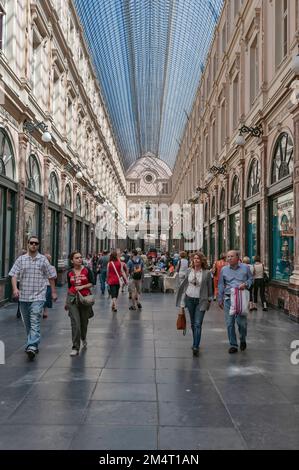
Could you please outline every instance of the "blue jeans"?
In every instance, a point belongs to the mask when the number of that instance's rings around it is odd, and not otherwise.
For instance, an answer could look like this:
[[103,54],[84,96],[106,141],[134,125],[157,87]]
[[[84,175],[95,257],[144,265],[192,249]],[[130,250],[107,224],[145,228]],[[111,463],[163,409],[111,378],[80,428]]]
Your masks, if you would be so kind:
[[102,271],[101,271],[100,275],[101,291],[103,295],[105,292],[106,280],[107,276],[107,272],[108,271],[104,270]]
[[203,318],[204,320],[205,311],[200,311],[199,306],[199,298],[193,298],[186,295],[185,298],[185,305],[189,312],[191,324],[191,328],[193,333],[193,348],[198,349],[200,344],[202,328]]
[[42,301],[26,302],[20,301],[20,307],[21,315],[22,315],[26,330],[27,336],[27,340],[26,349],[29,347],[36,350],[38,348],[41,337],[40,328],[40,321],[43,310],[44,304],[46,302]]
[[244,315],[237,315],[237,316],[229,314],[231,303],[230,299],[225,299],[224,304],[225,320],[227,328],[228,338],[231,346],[238,348],[238,344],[236,336],[235,327],[235,321],[237,321],[240,337],[240,342],[245,342],[247,333],[247,317]]

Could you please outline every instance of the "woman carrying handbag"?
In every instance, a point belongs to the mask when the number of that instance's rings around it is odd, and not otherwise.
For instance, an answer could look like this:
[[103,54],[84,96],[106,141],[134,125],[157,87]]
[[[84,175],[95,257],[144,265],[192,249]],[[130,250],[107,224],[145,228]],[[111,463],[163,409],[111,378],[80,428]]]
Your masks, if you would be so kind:
[[176,301],[176,306],[181,308],[181,299],[185,293],[185,306],[189,312],[193,337],[193,343],[192,348],[194,356],[198,356],[202,329],[202,325],[205,313],[209,308],[213,298],[212,281],[211,274],[208,268],[207,261],[205,257],[202,253],[198,252],[193,255],[191,269],[188,269],[182,282],[178,290]]
[[107,283],[109,287],[109,291],[112,299],[111,307],[113,312],[117,312],[117,301],[120,287],[122,287],[123,283],[126,283],[126,278],[124,272],[123,272],[121,263],[115,251],[111,253],[109,262],[107,268]]
[[93,275],[91,270],[87,267],[83,265],[83,261],[81,253],[77,251],[70,254],[70,260],[72,264],[72,268],[67,272],[68,290],[65,309],[69,311],[69,316],[71,320],[73,346],[70,355],[75,356],[79,355],[80,345],[80,339],[82,342],[82,347],[87,348],[87,341],[86,341],[88,322],[89,318],[93,316],[92,306],[94,302],[94,297],[90,290],[93,286]]

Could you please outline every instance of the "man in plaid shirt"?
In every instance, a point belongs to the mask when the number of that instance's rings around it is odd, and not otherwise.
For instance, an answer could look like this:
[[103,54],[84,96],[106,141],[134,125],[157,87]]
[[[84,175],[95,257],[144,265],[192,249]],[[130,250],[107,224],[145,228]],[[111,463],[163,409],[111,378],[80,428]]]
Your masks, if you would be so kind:
[[[53,301],[57,301],[57,296],[55,283],[56,273],[45,256],[41,255],[38,251],[39,241],[37,237],[31,236],[28,241],[28,253],[18,257],[9,273],[11,277],[14,298],[19,300],[21,313],[26,328],[27,338],[26,352],[30,360],[33,360],[37,352],[41,336],[40,331],[40,321],[46,297],[47,283],[48,279],[51,287]],[[19,276],[19,290],[17,287],[17,279]]]

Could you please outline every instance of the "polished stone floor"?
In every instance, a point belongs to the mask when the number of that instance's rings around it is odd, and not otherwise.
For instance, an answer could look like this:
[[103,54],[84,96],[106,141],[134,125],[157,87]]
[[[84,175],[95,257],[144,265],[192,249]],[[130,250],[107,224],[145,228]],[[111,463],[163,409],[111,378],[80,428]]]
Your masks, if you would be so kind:
[[108,300],[98,293],[94,318],[89,323],[88,348],[77,357],[70,358],[71,340],[69,319],[63,308],[64,290],[60,290],[60,298],[48,318],[42,322],[42,341],[39,354],[34,363],[28,362],[24,349],[24,332],[22,321],[15,318],[16,304],[0,309],[0,338],[6,345],[6,365],[0,365],[0,449],[162,449],[167,450],[184,449],[299,449],[299,365],[292,365],[290,360],[292,340],[299,339],[299,325],[291,321],[282,313],[274,311],[251,313],[249,317],[248,350],[229,356],[223,314],[214,303],[204,320],[202,342],[199,357],[192,357],[190,328],[185,337],[175,329],[176,313],[173,294],[143,294],[142,312],[128,311],[127,294],[121,294],[118,313],[111,313]]

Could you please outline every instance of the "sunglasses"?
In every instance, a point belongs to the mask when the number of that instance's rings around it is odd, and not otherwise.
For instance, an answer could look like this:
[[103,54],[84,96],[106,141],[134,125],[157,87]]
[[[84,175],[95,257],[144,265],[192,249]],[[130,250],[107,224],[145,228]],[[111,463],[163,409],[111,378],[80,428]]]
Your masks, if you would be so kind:
[[39,242],[30,241],[29,243],[30,245],[34,245],[38,246],[39,244]]

